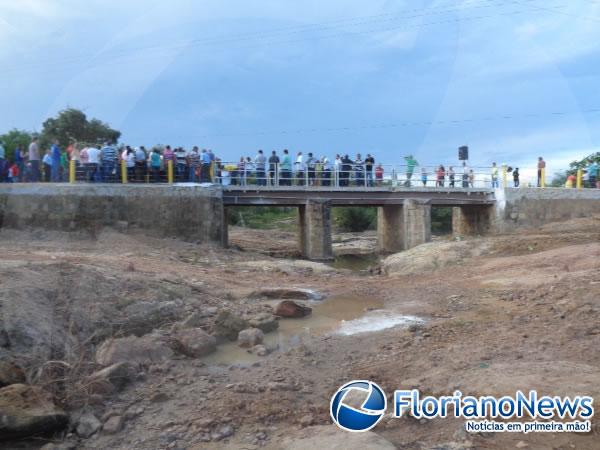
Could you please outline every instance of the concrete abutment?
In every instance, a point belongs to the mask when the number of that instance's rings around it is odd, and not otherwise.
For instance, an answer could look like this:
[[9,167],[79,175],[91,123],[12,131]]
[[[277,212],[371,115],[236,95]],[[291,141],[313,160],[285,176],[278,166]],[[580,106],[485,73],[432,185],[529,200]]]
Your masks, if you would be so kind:
[[402,205],[387,205],[378,207],[377,225],[378,247],[379,251],[385,253],[393,253],[409,249],[431,240],[431,206],[427,203],[409,199],[404,201]]
[[490,231],[492,226],[494,211],[493,206],[485,205],[466,205],[462,206],[453,207],[452,212],[452,231],[454,236],[468,236],[483,235]]
[[307,259],[321,261],[333,260],[331,213],[331,206],[330,202],[321,200],[308,200],[305,205],[299,205],[299,245],[301,254]]

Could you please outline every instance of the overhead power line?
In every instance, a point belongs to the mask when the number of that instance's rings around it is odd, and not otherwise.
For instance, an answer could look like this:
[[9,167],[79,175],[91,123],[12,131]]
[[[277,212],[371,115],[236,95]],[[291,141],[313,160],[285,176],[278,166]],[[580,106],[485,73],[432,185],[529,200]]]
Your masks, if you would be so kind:
[[[309,32],[320,32],[337,31],[346,27],[354,27],[384,22],[404,21],[429,16],[483,8],[511,6],[515,5],[522,6],[539,0],[525,0],[519,1],[513,0],[496,3],[491,0],[483,0],[469,7],[464,7],[441,9],[436,10],[432,8],[427,12],[410,16],[402,16],[396,15],[386,19],[381,19],[381,15],[350,19],[350,22],[334,25],[314,24],[290,31],[281,30],[196,39],[178,43],[143,46],[102,53],[94,56],[82,55],[54,59],[40,62],[16,64],[11,68],[0,71],[0,75],[28,69],[42,68],[48,65],[61,70],[65,70],[61,66],[80,63],[100,58],[105,63],[134,55],[138,58],[152,57],[147,52],[161,52],[186,49],[192,47],[206,45],[233,44],[237,43],[244,44],[240,48],[247,48],[257,46],[293,43],[302,41],[328,39],[344,36],[368,34],[405,29],[412,29],[435,25],[465,21],[478,20],[505,15],[514,15],[529,12],[529,9],[472,17],[459,17],[432,22],[356,31],[348,30],[331,34],[307,36],[301,38],[278,41],[272,38],[284,37]],[[543,8],[544,11],[553,12],[554,8]],[[255,44],[261,40],[266,42]]]
[[[398,128],[422,126],[445,125],[453,126],[468,123],[492,121],[519,120],[557,116],[563,116],[577,114],[592,114],[600,112],[600,107],[576,111],[554,111],[538,113],[499,115],[474,118],[468,118],[422,121],[411,121],[392,123],[373,124],[356,126],[318,128],[307,128],[291,130],[267,131],[246,131],[230,132],[207,134],[186,134],[185,137],[198,138],[221,137],[256,136],[267,135],[277,135],[298,134],[319,133],[357,131],[369,129],[375,129]],[[142,139],[142,137],[133,135],[133,137]]]

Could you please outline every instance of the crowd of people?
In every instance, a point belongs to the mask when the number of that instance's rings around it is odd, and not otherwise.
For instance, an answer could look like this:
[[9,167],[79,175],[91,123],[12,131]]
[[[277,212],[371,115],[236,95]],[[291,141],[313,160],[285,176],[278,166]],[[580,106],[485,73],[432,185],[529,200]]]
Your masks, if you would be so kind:
[[[11,160],[6,159],[4,148],[0,142],[0,181],[13,182],[68,182],[70,161],[74,162],[76,180],[91,182],[120,182],[124,176],[130,182],[164,182],[168,180],[168,167],[171,163],[173,182],[216,182],[233,185],[288,186],[362,186],[371,187],[381,185],[387,180],[406,186],[413,186],[415,171],[419,164],[412,155],[405,156],[401,174],[398,168],[388,168],[386,173],[383,165],[376,162],[372,153],[363,157],[359,152],[353,159],[347,154],[337,154],[331,162],[327,156],[316,157],[312,152],[298,152],[294,156],[285,148],[280,155],[275,150],[268,156],[260,149],[254,157],[242,156],[238,162],[224,163],[209,149],[200,149],[196,146],[189,150],[179,147],[172,149],[169,145],[147,149],[143,146],[133,148],[127,145],[117,146],[108,142],[103,145],[73,143],[63,150],[56,140],[43,152],[38,139],[34,138],[26,150],[18,145]],[[421,166],[420,179],[422,186],[475,188],[476,173],[464,160],[459,167],[440,165],[433,170]],[[584,170],[585,186],[590,187],[599,187],[598,177],[599,165],[593,162]],[[492,188],[500,188],[501,168],[494,162],[481,179],[487,183],[490,179]],[[502,166],[502,174],[512,178],[514,188],[521,185],[519,167]],[[542,186],[546,162],[539,156],[537,164],[537,187]],[[567,178],[566,187],[574,187],[577,179],[572,175]]]

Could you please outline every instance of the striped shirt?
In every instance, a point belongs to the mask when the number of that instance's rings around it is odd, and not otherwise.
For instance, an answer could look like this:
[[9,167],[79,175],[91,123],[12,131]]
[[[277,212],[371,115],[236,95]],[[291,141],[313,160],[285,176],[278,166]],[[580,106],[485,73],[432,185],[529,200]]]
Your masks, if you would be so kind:
[[102,161],[110,162],[114,162],[117,158],[117,152],[115,148],[111,146],[106,146],[102,148]]

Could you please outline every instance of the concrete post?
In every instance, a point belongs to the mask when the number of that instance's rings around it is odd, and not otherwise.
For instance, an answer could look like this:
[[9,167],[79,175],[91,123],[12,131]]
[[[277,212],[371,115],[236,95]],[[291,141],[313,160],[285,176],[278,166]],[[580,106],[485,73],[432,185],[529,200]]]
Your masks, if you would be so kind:
[[467,206],[454,207],[452,217],[452,227],[454,235],[468,236],[485,234],[491,227],[491,220],[492,208],[489,206],[481,206],[465,205]]
[[299,206],[299,239],[300,251],[305,258],[313,260],[329,260],[333,259],[332,241],[331,234],[331,209],[329,201],[312,200],[308,200],[305,205]]
[[431,206],[428,204],[420,203],[414,200],[408,199],[404,201],[403,211],[404,223],[404,247],[406,250],[427,242],[431,242]]
[[395,253],[404,250],[404,222],[403,209],[402,205],[389,205],[378,207],[377,226],[378,250],[383,253]]

